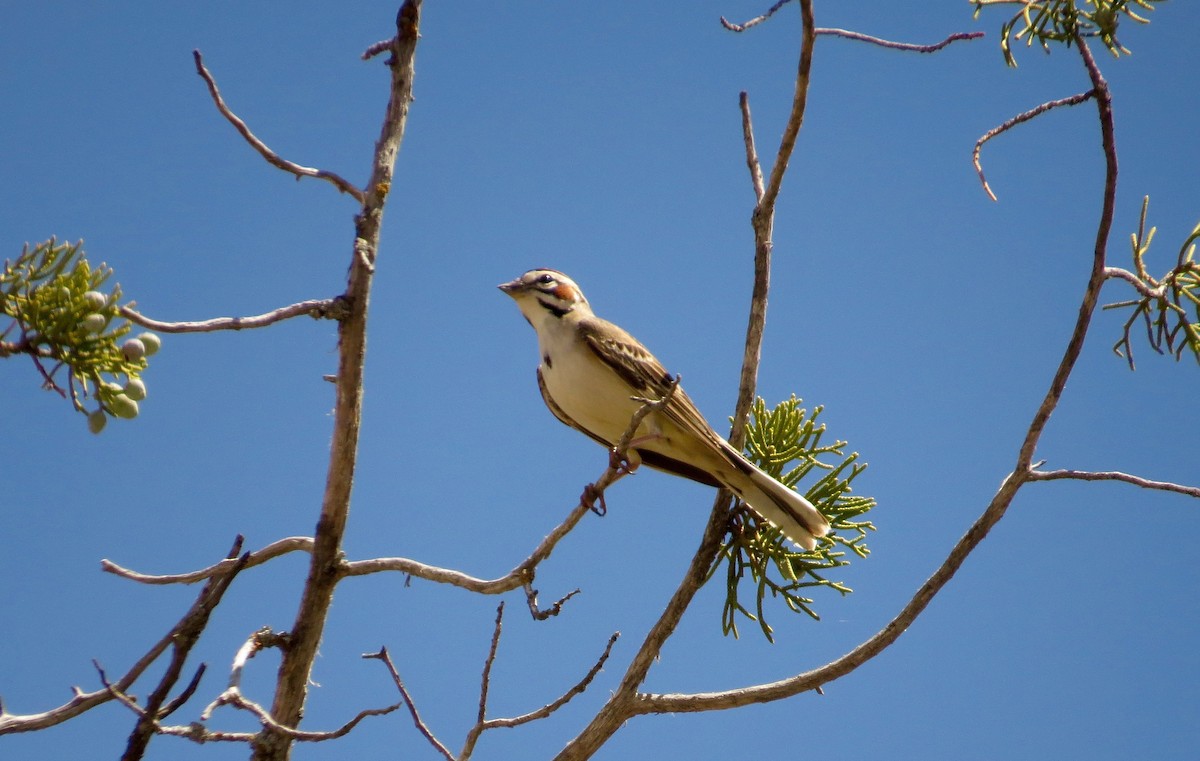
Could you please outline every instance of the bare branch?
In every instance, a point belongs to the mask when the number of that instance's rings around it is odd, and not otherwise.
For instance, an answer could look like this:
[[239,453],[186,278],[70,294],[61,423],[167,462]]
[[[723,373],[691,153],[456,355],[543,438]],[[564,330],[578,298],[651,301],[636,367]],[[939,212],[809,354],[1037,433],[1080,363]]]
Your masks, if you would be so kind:
[[270,164],[297,177],[312,177],[328,181],[342,192],[349,194],[360,203],[364,202],[364,195],[363,191],[333,172],[302,166],[282,158],[252,133],[244,121],[231,111],[224,101],[212,75],[204,65],[200,50],[194,50],[193,55],[197,72],[205,81],[211,96],[220,113],[233,125],[246,141]]
[[1095,89],[1072,96],[1047,102],[1011,118],[1003,123],[985,133],[976,143],[972,155],[973,163],[985,191],[994,202],[998,200],[987,181],[981,166],[980,155],[983,145],[995,137],[1024,122],[1028,121],[1041,114],[1061,106],[1072,106],[1083,102],[1095,96]]
[[897,42],[876,37],[857,32],[835,28],[817,28],[815,31],[818,36],[834,36],[867,43],[890,49],[912,52],[925,53],[930,53],[938,51],[956,41],[978,39],[985,36],[985,32],[964,32],[951,34],[942,41],[932,44],[920,44]]
[[[147,575],[126,569],[104,558],[101,562],[101,570],[136,582],[153,585],[176,584],[189,584],[228,573],[239,561],[227,559],[206,568],[182,574],[162,575]],[[258,551],[249,553],[244,568],[252,568],[276,557],[295,551],[312,552],[313,539],[309,537],[290,537],[277,541]]]
[[760,203],[756,214],[761,217],[773,216],[776,201],[804,118],[810,81],[813,52],[816,37],[814,20],[811,2],[801,1],[802,36],[801,45],[791,111],[781,139],[779,149]]
[[378,653],[365,654],[361,657],[365,658],[382,660],[392,677],[395,684],[403,699],[404,704],[408,706],[410,714],[417,729],[438,752],[449,761],[455,761],[454,757],[447,747],[438,740],[421,718],[417,709],[402,681],[397,670],[392,661],[386,647],[382,647]]
[[765,13],[757,17],[751,19],[741,24],[737,24],[730,22],[723,16],[720,17],[720,22],[726,29],[736,32],[742,32],[765,21],[791,0],[779,0],[774,4]]
[[1087,481],[1118,481],[1134,485],[1142,488],[1173,492],[1200,499],[1200,487],[1183,485],[1170,482],[1157,481],[1116,471],[1084,471],[1065,469],[1048,471],[1033,470],[1029,474],[1028,481],[1048,481],[1069,479]]
[[306,315],[316,319],[341,319],[345,311],[345,304],[339,299],[317,299],[300,302],[259,315],[245,317],[222,317],[190,322],[165,322],[146,317],[129,307],[119,307],[122,316],[143,327],[165,333],[213,332],[223,330],[239,330],[265,327],[280,321]]
[[532,616],[536,620],[545,620],[560,613],[565,602],[581,592],[581,590],[577,588],[553,603],[550,608],[543,610],[539,608],[537,599],[538,591],[532,588],[531,584],[527,582],[524,586],[528,606]]
[[1108,266],[1104,270],[1105,279],[1118,279],[1126,281],[1143,297],[1151,299],[1160,299],[1164,296],[1166,289],[1166,284],[1161,284],[1153,289],[1134,273],[1122,268]]
[[493,634],[481,677],[481,685],[477,721],[481,723],[485,720],[488,695],[490,684],[490,673],[495,660],[502,629],[504,604],[502,600],[497,608],[497,613],[495,621]]
[[1107,83],[1097,65],[1085,39],[1077,33],[1074,40],[1093,85],[1091,95],[1096,102],[1101,133],[1101,140],[1105,163],[1105,181],[1102,195],[1100,216],[1095,235],[1091,269],[1072,332],[1062,358],[1044,398],[1034,416],[1020,450],[1015,470],[1023,474],[1030,470],[1038,441],[1062,395],[1069,377],[1081,352],[1105,278],[1107,247],[1115,211],[1118,170],[1118,163],[1111,93]]
[[[485,720],[485,711],[486,693],[481,696],[479,718],[476,724],[469,730],[459,757],[459,761],[465,761],[470,758],[479,738],[484,731],[496,728],[510,728],[548,717],[586,689],[602,669],[610,655],[613,647],[621,635],[618,631],[610,637],[603,652],[597,661],[582,679],[560,697],[536,710],[514,717]],[[493,639],[493,645],[490,658],[494,657],[496,643],[499,630],[499,618],[497,624],[497,634]],[[485,670],[485,692],[487,675]]]
[[746,151],[746,160],[757,204],[761,204],[764,193],[764,183],[761,165],[756,149],[748,92],[742,91],[739,96],[739,103],[742,114],[742,120],[743,134]]
[[223,705],[234,704],[241,698],[240,686],[247,662],[263,649],[272,648],[286,649],[288,639],[286,635],[274,633],[269,627],[262,627],[247,638],[235,655],[226,689],[201,712],[199,721],[207,721],[215,709]]
[[1004,481],[984,512],[956,544],[942,564],[898,614],[881,630],[848,653],[821,667],[780,681],[725,691],[691,694],[637,694],[627,709],[633,714],[718,710],[783,699],[808,691],[820,690],[823,685],[850,673],[885,650],[905,632],[938,593],[953,577],[971,553],[1005,514],[1023,481],[1017,474],[1012,474]]
[[[129,670],[111,686],[120,692],[124,692],[174,643],[180,634],[196,624],[201,618],[209,615],[232,579],[232,574],[224,582],[207,584],[201,590],[193,604],[176,625],[147,651]],[[0,710],[0,735],[44,729],[64,722],[96,706],[114,699],[114,693],[108,686],[90,693],[84,693],[77,687],[72,688],[73,695],[70,701],[56,708],[36,714],[22,715],[7,714]]]
[[239,534],[225,559],[235,561],[228,573],[210,580],[204,588],[205,604],[198,607],[193,615],[179,629],[172,641],[172,657],[158,685],[146,700],[144,712],[129,737],[122,761],[137,761],[143,757],[154,732],[154,726],[158,719],[171,713],[196,689],[203,667],[198,671],[187,690],[167,710],[163,707],[171,690],[181,675],[188,656],[207,626],[211,614],[238,573],[245,568],[248,553],[239,555],[245,539]]

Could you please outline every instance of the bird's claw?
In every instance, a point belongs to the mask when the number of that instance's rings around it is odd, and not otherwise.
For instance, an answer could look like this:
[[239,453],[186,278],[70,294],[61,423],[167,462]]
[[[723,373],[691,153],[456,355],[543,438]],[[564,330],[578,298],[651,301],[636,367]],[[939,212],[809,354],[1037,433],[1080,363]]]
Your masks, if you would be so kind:
[[615,471],[618,477],[634,474],[640,464],[640,458],[630,453],[622,454],[615,448],[609,450],[609,467]]
[[590,483],[585,486],[581,499],[582,502],[587,505],[592,512],[599,516],[604,516],[607,512],[607,508],[603,491],[596,488],[595,484]]

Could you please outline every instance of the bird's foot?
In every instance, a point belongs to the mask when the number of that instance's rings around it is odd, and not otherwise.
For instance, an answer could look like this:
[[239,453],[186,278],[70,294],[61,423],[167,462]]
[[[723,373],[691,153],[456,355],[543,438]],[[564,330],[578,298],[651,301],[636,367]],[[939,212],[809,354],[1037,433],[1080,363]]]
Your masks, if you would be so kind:
[[581,498],[581,502],[587,505],[591,511],[599,516],[604,516],[607,512],[607,508],[603,491],[596,488],[595,484],[589,483],[584,488]]
[[641,464],[641,458],[634,449],[628,449],[624,455],[623,455],[615,448],[609,450],[609,467],[617,473],[618,478],[633,474]]

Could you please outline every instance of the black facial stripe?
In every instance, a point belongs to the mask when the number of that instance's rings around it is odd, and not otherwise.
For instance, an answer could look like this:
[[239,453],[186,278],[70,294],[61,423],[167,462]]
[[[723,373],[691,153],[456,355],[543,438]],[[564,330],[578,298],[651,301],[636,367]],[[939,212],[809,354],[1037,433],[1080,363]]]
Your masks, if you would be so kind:
[[540,305],[548,311],[555,315],[556,317],[561,318],[567,314],[573,307],[564,308],[551,303],[548,303],[540,298],[536,299]]

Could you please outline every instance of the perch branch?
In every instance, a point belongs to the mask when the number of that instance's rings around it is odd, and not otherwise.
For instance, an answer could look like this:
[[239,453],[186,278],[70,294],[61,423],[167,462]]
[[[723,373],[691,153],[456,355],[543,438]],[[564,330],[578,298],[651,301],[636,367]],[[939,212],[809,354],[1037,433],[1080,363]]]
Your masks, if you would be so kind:
[[233,125],[246,141],[270,164],[297,177],[312,177],[330,182],[342,192],[349,194],[360,203],[364,203],[365,196],[363,191],[333,172],[302,166],[282,158],[258,138],[253,133],[242,119],[232,112],[225,102],[212,75],[204,65],[200,50],[193,50],[193,56],[197,72],[206,82],[210,95],[221,114]]
[[680,379],[675,377],[661,398],[654,400],[641,399],[642,404],[631,418],[630,424],[610,454],[608,466],[599,479],[585,488],[578,503],[563,521],[546,536],[528,557],[502,577],[490,580],[479,579],[455,570],[434,567],[404,558],[380,558],[342,562],[340,572],[342,576],[355,576],[388,571],[401,572],[431,581],[450,584],[473,592],[485,594],[499,594],[524,586],[527,590],[531,611],[537,619],[553,615],[574,592],[559,600],[547,614],[538,613],[536,606],[536,593],[531,586],[537,566],[551,555],[556,546],[582,519],[596,501],[602,499],[606,489],[626,473],[623,463],[627,460],[628,448],[639,426],[646,416],[667,403],[677,387]]

